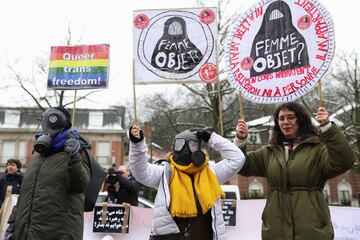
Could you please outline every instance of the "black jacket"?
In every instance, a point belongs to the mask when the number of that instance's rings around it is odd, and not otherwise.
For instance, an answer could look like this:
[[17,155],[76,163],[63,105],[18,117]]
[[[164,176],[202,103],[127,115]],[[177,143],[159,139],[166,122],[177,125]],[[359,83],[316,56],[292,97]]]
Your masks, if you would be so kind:
[[88,157],[85,151],[81,149],[80,154],[81,161],[71,166],[68,165],[69,155],[63,151],[44,157],[34,152],[31,160],[24,175],[24,179],[15,212],[15,240],[32,240],[55,239],[78,240],[83,238],[83,225],[84,195],[85,189],[90,180],[90,166]]
[[118,180],[120,185],[120,189],[118,193],[117,194],[117,203],[120,204],[124,203],[128,203],[133,206],[137,206],[138,204],[138,197],[140,185],[139,184],[134,177],[130,176],[126,178],[120,175],[118,175]]
[[13,187],[12,192],[12,194],[18,194],[20,193],[20,189],[22,182],[23,177],[21,172],[19,171],[18,170],[16,174],[11,174],[7,173],[6,172],[4,176],[0,178],[0,208],[5,198],[7,187],[11,185]]

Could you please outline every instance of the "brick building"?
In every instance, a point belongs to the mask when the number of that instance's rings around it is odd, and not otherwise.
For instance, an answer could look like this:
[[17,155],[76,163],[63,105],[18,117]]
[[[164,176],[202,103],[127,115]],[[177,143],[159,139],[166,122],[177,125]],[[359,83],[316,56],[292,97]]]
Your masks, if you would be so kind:
[[[121,106],[117,106],[110,109],[76,109],[75,118],[75,126],[83,136],[89,139],[92,145],[91,152],[103,167],[108,167],[115,163],[119,166],[124,163],[125,148],[127,136],[124,127],[124,123],[125,107]],[[0,172],[4,172],[7,159],[12,158],[17,158],[26,166],[31,158],[33,147],[35,141],[34,134],[41,132],[41,118],[42,111],[36,108],[14,108],[0,107]]]

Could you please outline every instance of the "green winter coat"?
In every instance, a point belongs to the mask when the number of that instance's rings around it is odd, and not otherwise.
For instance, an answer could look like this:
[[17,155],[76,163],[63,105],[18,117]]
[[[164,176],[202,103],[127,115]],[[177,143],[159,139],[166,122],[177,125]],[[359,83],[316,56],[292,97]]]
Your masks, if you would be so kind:
[[88,158],[83,149],[81,155],[82,162],[76,163],[68,168],[68,163],[69,155],[63,151],[54,154],[45,158],[34,152],[24,177],[18,202],[16,207],[15,224],[15,240],[81,240],[83,235],[84,191],[90,179],[90,167]]
[[301,141],[290,155],[288,160],[286,161],[283,147],[275,147],[265,146],[258,150],[246,154],[246,160],[245,164],[239,173],[245,176],[259,176],[267,178],[269,189],[266,205],[263,211],[262,218],[262,240],[326,240],[334,238],[334,234],[328,206],[322,191],[328,179],[335,177],[345,172],[353,166],[354,160],[354,155],[352,150],[345,137],[334,124],[331,128],[317,136],[313,136]]

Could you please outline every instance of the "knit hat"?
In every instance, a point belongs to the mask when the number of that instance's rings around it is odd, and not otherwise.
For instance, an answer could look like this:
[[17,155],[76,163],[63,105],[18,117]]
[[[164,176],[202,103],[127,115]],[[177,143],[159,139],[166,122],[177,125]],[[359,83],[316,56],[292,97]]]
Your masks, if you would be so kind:
[[71,115],[69,111],[65,108],[61,106],[57,106],[59,107],[53,107],[53,108],[58,110],[62,112],[62,114],[63,112],[66,118],[67,118],[67,122],[69,126],[67,127],[71,127]]

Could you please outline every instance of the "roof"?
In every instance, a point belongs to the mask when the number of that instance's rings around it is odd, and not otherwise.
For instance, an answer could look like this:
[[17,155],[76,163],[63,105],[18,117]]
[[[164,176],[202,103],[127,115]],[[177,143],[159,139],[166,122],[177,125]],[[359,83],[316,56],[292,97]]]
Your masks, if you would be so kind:
[[[116,106],[106,109],[76,109],[75,114],[75,127],[81,130],[109,131],[124,131],[125,107],[121,106]],[[38,108],[24,108],[4,107],[0,107],[0,129],[12,129],[17,128],[35,130],[39,130],[41,127],[41,114],[44,112]]]

